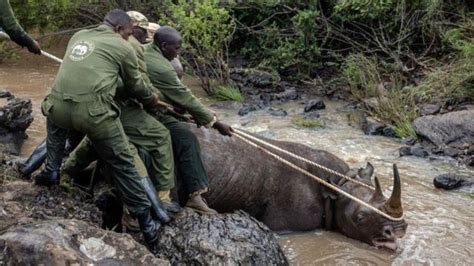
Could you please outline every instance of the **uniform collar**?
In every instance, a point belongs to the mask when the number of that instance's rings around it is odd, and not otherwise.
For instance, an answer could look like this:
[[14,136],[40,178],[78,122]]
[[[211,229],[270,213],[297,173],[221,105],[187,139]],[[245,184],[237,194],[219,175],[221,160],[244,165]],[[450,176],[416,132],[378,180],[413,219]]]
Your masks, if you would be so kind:
[[97,30],[102,31],[108,31],[112,32],[116,33],[115,32],[112,27],[109,26],[104,24],[102,24],[98,26],[97,29]]
[[152,46],[154,50],[158,52],[161,56],[163,56],[162,52],[158,46],[153,42],[154,43],[151,43]]

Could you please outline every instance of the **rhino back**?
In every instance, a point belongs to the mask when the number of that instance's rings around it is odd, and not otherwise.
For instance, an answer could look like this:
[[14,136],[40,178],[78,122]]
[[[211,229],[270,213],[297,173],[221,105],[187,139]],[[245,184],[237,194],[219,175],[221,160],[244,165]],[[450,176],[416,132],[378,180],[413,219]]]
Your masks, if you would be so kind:
[[[235,137],[230,138],[219,135],[215,130],[199,129],[193,129],[200,142],[203,160],[210,179],[210,191],[206,197],[211,206],[221,212],[226,212],[241,209],[263,222],[273,230],[278,231],[299,231],[310,230],[322,227],[323,201],[321,194],[321,186],[315,181],[303,174],[291,168],[260,150],[245,143]],[[311,148],[302,144],[264,139],[280,147],[326,166],[339,172],[346,173],[349,168],[342,160],[328,152]],[[284,158],[313,173],[324,178],[329,178],[325,172],[306,163],[300,162],[280,154]]]

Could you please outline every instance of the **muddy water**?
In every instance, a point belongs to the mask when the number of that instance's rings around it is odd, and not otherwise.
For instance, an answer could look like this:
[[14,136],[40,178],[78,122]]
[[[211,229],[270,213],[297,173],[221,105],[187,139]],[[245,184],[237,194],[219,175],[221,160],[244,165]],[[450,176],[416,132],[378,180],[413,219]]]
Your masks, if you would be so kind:
[[[45,118],[41,113],[40,106],[41,102],[49,90],[50,87],[53,82],[59,66],[58,64],[44,57],[31,54],[24,51],[18,52],[22,60],[10,60],[0,64],[0,86],[8,89],[18,97],[28,98],[32,100],[34,120],[27,131],[29,138],[25,141],[21,151],[21,155],[25,156],[29,155],[36,145],[45,137],[46,127]],[[53,51],[59,55],[62,51]]]
[[[304,143],[315,148],[328,150],[344,159],[353,167],[363,166],[368,161],[374,164],[377,176],[379,177],[386,195],[390,194],[392,181],[391,164],[397,162],[402,176],[403,201],[408,227],[406,236],[402,239],[402,248],[395,253],[377,249],[335,233],[319,230],[311,232],[290,234],[280,236],[280,242],[292,263],[298,265],[386,265],[390,264],[399,265],[463,265],[474,264],[474,209],[472,196],[473,191],[447,192],[433,189],[432,178],[441,173],[452,171],[473,175],[474,171],[458,166],[453,160],[425,159],[410,157],[399,158],[397,150],[401,146],[397,140],[380,137],[365,136],[361,131],[348,125],[346,109],[342,103],[328,103],[326,110],[321,112],[321,118],[327,125],[322,129],[301,129],[291,125],[291,117],[302,113],[303,106],[298,103],[284,104],[283,108],[289,111],[289,116],[282,118],[270,116],[264,111],[254,112],[243,118],[230,111],[219,111],[220,117],[237,127],[260,133],[267,137]],[[45,121],[39,110],[39,105],[51,85],[58,66],[46,59],[27,55],[22,61],[0,64],[0,85],[10,88],[17,96],[32,98],[35,117],[33,124],[28,130],[29,137],[22,152],[26,156],[45,135]]]

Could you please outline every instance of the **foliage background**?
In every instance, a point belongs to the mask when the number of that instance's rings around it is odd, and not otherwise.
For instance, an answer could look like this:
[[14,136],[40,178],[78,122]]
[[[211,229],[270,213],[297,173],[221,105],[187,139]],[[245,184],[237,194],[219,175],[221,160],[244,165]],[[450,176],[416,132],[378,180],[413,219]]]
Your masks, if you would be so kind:
[[229,68],[240,62],[239,66],[276,71],[285,79],[298,83],[310,83],[349,91],[356,101],[376,97],[383,107],[369,110],[375,116],[393,124],[400,136],[412,135],[411,121],[418,115],[418,105],[429,102],[438,102],[442,104],[467,101],[474,101],[473,77],[474,69],[474,1],[460,0],[288,0],[245,1],[237,0],[218,1],[212,0],[165,0],[161,1],[141,0],[115,0],[111,1],[95,0],[10,0],[18,18],[26,29],[38,31],[40,34],[97,24],[109,9],[116,8],[141,11],[153,21],[171,25],[179,29],[184,37],[184,53],[182,58],[190,70],[199,76],[204,89],[210,94],[229,82]]

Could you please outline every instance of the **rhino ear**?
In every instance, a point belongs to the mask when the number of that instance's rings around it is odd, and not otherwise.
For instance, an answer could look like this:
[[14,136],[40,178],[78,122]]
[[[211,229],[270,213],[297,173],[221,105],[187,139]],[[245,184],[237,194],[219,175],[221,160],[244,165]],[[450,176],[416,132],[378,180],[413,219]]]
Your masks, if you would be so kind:
[[375,191],[373,197],[374,200],[384,200],[384,196],[382,191],[381,186],[377,177],[376,175],[374,178],[375,187]]
[[365,168],[361,168],[359,169],[358,174],[361,178],[365,180],[369,180],[370,181],[374,171],[374,168],[370,162],[367,162],[367,164]]

